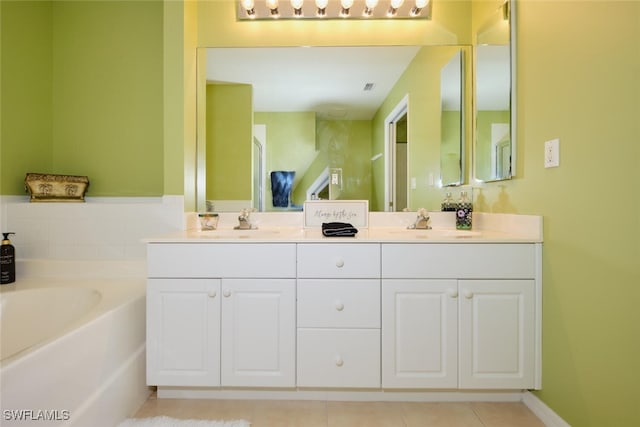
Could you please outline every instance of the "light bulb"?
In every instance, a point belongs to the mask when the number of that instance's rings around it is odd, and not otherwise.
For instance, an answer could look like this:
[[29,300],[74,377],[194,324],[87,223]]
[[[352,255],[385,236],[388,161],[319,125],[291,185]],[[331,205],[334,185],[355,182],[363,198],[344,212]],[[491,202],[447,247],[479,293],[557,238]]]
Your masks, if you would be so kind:
[[415,5],[411,10],[410,15],[415,17],[421,14],[422,9],[426,7],[429,2],[429,0],[416,0]]
[[293,7],[294,11],[294,17],[299,18],[303,16],[302,10],[303,0],[291,0],[291,6]]
[[268,9],[270,9],[270,13],[272,18],[277,18],[279,17],[278,4],[278,0],[266,0],[265,3]]
[[397,9],[402,5],[404,0],[391,0],[390,3],[391,7],[395,9]]
[[378,4],[378,0],[365,0],[365,8],[363,14],[365,16],[370,16],[373,14],[373,10],[376,6]]
[[341,0],[341,7],[340,16],[344,18],[348,17],[350,14],[350,8],[353,6],[354,0]]
[[242,0],[241,5],[242,3],[242,7],[246,10],[249,10],[254,8],[254,0]]
[[326,16],[326,8],[328,4],[328,0],[315,0],[315,5],[316,3],[317,9],[316,16],[321,17],[321,18]]

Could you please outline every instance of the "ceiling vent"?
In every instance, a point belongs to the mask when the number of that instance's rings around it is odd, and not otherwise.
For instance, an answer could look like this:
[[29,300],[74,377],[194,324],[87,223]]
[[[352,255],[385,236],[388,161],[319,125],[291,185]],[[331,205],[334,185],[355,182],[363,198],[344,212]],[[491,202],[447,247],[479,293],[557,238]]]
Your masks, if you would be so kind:
[[375,85],[374,83],[365,83],[363,90],[364,91],[369,91],[373,90],[373,89]]

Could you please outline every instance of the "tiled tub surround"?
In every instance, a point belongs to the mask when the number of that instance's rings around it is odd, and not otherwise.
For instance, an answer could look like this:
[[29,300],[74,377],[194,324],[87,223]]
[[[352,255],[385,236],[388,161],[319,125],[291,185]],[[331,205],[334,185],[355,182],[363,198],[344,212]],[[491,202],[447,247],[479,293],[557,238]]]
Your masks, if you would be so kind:
[[279,225],[277,215],[251,214],[259,230],[233,231],[238,215],[221,215],[219,230],[202,232],[192,227],[186,231],[148,240],[148,350],[147,379],[150,385],[159,385],[159,397],[261,397],[298,399],[391,400],[521,399],[522,390],[541,388],[541,282],[542,218],[530,216],[476,214],[474,232],[455,232],[451,213],[431,213],[434,230],[405,230],[416,214],[370,214],[370,228],[360,230],[356,238],[324,238],[318,229],[303,229],[294,215]]
[[11,231],[17,234],[11,239],[16,248],[17,259],[95,260],[143,260],[145,256],[145,247],[141,240],[146,237],[184,229],[183,196],[117,198],[105,197],[87,197],[85,203],[30,203],[28,196],[1,196],[0,201],[0,225],[3,231]]
[[[5,296],[64,288],[69,300],[60,302],[63,315],[75,305],[73,291],[88,291],[99,294],[98,302],[88,311],[71,322],[65,322],[56,330],[0,362],[0,404],[3,417],[2,426],[78,426],[112,427],[131,414],[145,401],[149,394],[144,375],[146,341],[145,330],[145,281],[143,277],[144,262],[59,261],[45,260],[20,260],[18,264],[20,275],[16,283],[0,287],[0,299]],[[22,313],[29,321],[2,321],[2,338],[28,332],[26,328],[43,328],[37,321],[54,324],[57,311],[52,302],[38,313]],[[33,415],[21,420],[7,415],[20,410],[55,411],[53,420],[44,421]]]

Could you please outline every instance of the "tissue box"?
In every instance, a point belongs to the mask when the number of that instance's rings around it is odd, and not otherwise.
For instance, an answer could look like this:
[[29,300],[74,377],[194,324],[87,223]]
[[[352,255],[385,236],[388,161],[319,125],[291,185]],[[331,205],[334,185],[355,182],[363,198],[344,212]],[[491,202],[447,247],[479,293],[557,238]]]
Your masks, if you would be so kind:
[[85,176],[59,175],[35,173],[27,173],[25,180],[25,188],[30,194],[30,202],[84,202],[85,194],[89,185],[89,179]]

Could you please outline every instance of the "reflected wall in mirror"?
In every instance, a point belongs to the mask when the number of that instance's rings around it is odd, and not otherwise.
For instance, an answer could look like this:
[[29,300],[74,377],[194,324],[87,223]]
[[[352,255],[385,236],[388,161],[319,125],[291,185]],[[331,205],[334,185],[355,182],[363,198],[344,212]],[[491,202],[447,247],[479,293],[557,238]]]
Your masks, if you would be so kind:
[[441,146],[440,158],[441,182],[442,186],[449,186],[462,185],[464,176],[463,161],[465,141],[464,134],[464,80],[464,58],[462,50],[455,52],[447,64],[442,68],[441,75]]
[[510,179],[515,171],[514,115],[513,104],[512,80],[513,72],[512,62],[513,41],[511,36],[513,32],[513,5],[508,2],[488,2],[492,6],[486,13],[483,24],[478,31],[475,52],[475,120],[474,170],[475,180],[487,182]]
[[[407,154],[406,172],[397,179],[407,195],[403,205],[410,209],[439,204],[442,192],[432,178],[440,176],[443,152],[442,76],[450,77],[443,67],[454,57],[470,52],[470,46],[381,46],[377,47],[217,48],[200,49],[199,58],[206,59],[206,88],[203,101],[199,96],[199,141],[200,173],[199,186],[206,186],[202,200],[208,199],[210,208],[221,211],[251,206],[266,211],[299,209],[306,199],[330,197],[328,188],[335,199],[368,199],[371,211],[391,210],[388,200],[391,157],[388,153],[390,141],[386,141],[385,120],[402,99],[408,98],[405,141]],[[288,207],[274,207],[270,176],[273,171],[295,171]],[[448,173],[461,183],[462,132],[457,141],[447,144],[448,155],[455,155],[458,172]],[[458,94],[464,82],[458,66],[457,80]]]

